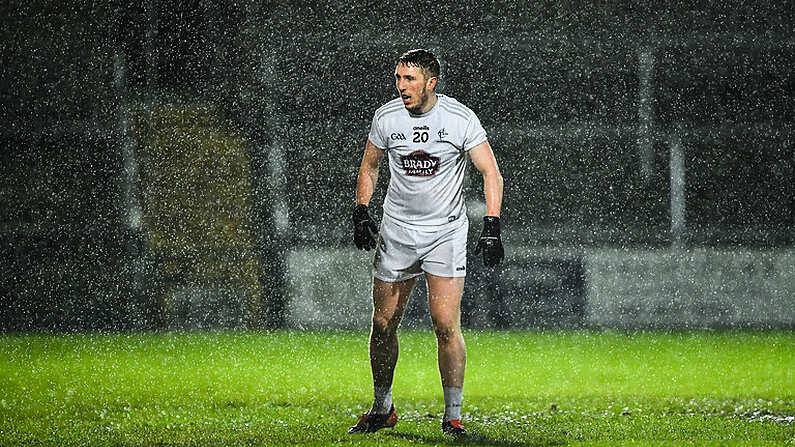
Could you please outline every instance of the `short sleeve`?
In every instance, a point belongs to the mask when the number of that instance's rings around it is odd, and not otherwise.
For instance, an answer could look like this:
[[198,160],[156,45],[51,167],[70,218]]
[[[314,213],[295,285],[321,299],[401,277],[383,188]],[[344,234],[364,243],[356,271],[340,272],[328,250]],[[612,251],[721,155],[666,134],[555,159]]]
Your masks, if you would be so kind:
[[368,137],[373,144],[380,149],[387,149],[387,141],[383,138],[381,130],[379,127],[379,123],[376,115],[374,115]]
[[478,118],[474,113],[472,113],[464,134],[463,145],[464,151],[468,151],[487,140],[487,135]]

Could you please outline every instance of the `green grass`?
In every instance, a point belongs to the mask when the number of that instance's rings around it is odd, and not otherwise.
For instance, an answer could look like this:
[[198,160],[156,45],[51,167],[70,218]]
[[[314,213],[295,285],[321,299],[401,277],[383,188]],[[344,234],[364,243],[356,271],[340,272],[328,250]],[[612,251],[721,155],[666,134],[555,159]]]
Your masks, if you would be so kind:
[[465,423],[472,436],[461,441],[446,437],[439,432],[442,404],[433,333],[425,331],[401,332],[401,354],[392,393],[401,418],[397,428],[372,435],[349,436],[344,432],[371,403],[371,386],[365,333],[281,332],[52,335],[0,335],[0,445],[121,445],[125,446],[284,445],[542,445],[795,445],[795,422],[786,422],[795,412],[795,332],[689,332],[685,333],[547,332],[467,332],[468,358],[464,407]]

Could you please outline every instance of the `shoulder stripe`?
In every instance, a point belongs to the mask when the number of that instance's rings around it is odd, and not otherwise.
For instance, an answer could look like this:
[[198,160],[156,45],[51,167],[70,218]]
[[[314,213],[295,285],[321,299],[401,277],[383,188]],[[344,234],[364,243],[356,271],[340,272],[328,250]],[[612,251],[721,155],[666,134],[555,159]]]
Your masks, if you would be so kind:
[[443,103],[442,107],[445,111],[451,114],[461,117],[464,121],[468,121],[470,120],[470,116],[459,110],[456,110],[452,108],[446,107]]
[[401,99],[400,97],[396,97],[380,106],[378,110],[384,109],[392,106],[396,104],[400,104],[401,103]]
[[471,109],[457,101],[453,99],[448,97],[448,100],[441,103],[452,109],[457,110],[467,115],[474,113]]
[[404,107],[401,101],[394,100],[396,101],[391,101],[380,108],[376,111],[375,116],[377,120],[388,114],[398,111]]
[[387,102],[382,105],[377,109],[376,108],[376,113],[382,110],[392,107],[400,102],[397,100],[401,98],[394,98],[394,99]]
[[401,110],[405,108],[401,106],[402,107],[398,107],[390,109],[385,110],[380,113],[376,114],[376,119],[379,120],[388,115],[401,112]]
[[459,115],[463,117],[467,120],[471,119],[471,117],[473,114],[472,112],[464,109],[458,109],[450,107],[447,107],[443,106],[444,109],[450,113],[453,113]]

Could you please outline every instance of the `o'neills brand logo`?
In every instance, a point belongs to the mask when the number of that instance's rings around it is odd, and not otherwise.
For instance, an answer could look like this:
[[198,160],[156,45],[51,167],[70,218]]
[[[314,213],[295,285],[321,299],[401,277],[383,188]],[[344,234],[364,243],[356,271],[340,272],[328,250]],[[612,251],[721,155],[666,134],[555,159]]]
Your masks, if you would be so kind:
[[407,155],[401,157],[402,168],[404,169],[406,175],[417,176],[432,176],[436,174],[439,168],[440,158],[431,155],[423,151],[415,151]]

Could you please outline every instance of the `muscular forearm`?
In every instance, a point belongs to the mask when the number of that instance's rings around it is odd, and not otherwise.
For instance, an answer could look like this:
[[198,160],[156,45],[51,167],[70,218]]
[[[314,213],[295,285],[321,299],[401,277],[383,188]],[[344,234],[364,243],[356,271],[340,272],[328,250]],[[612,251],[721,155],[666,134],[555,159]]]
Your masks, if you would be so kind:
[[495,170],[495,171],[486,173],[483,175],[484,185],[484,192],[486,204],[486,215],[498,217],[500,216],[501,205],[503,194],[503,179],[499,171]]
[[487,140],[470,150],[469,154],[474,164],[483,176],[484,184],[484,193],[486,204],[486,216],[500,217],[500,213],[503,194],[503,179],[490,145]]
[[384,154],[383,150],[378,148],[368,139],[360,166],[357,180],[356,199],[356,204],[369,204],[375,189],[377,183],[379,172],[379,166]]
[[378,170],[365,167],[367,166],[362,166],[359,171],[357,180],[356,199],[356,204],[369,204],[373,194],[378,177]]

